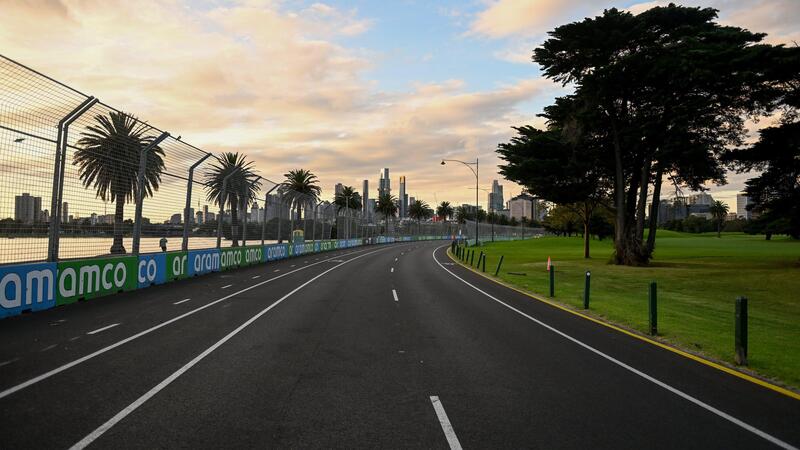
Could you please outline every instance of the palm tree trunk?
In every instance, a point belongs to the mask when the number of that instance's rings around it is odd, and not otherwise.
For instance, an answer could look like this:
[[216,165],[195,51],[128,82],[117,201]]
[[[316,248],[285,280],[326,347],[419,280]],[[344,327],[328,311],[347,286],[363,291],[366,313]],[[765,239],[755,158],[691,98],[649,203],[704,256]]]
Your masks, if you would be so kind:
[[123,228],[125,197],[124,195],[116,195],[116,201],[114,222],[113,235],[113,242],[110,251],[111,254],[125,254],[126,250],[123,244]]

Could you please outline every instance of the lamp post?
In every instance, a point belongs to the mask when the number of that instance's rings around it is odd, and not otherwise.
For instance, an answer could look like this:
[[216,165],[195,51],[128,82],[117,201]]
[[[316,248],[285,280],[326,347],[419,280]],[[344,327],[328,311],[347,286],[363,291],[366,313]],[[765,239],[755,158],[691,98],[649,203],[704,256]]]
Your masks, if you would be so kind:
[[[476,178],[476,202],[475,231],[476,234],[475,239],[475,244],[478,245],[478,223],[477,216],[479,208],[479,191],[479,161],[477,157],[475,163],[470,163],[459,160],[449,159],[444,159],[441,161],[441,165],[445,165],[447,161],[452,162],[457,162],[462,164],[468,167],[472,171]],[[473,164],[476,168],[472,169]]]

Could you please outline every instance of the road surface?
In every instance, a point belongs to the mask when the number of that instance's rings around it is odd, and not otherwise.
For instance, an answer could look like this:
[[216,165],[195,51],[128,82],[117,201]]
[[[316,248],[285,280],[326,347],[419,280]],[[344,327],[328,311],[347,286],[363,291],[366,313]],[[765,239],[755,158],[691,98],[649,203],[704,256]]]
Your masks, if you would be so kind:
[[406,448],[795,448],[800,446],[800,401],[565,312],[491,282],[449,261],[442,241],[353,248],[296,258],[177,282],[0,321],[0,448],[329,448],[333,447]]

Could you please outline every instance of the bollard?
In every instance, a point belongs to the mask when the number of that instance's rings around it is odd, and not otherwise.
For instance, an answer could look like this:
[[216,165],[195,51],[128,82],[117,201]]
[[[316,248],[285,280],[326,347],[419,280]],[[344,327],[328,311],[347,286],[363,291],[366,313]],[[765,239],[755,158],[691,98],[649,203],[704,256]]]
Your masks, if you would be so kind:
[[649,286],[649,330],[651,335],[657,335],[657,285],[655,281],[652,281]]
[[484,256],[484,254],[481,250],[480,252],[478,262],[476,268],[480,268],[482,259]]
[[549,274],[549,297],[554,297],[554,278],[555,266],[551,263]]
[[748,326],[748,301],[746,297],[739,297],[736,299],[735,310],[735,362],[739,365],[747,365],[748,335],[747,324]]
[[474,254],[475,250],[473,249],[470,254],[470,266],[473,266],[474,264]]
[[499,261],[494,275],[498,277],[499,271],[503,262],[504,257],[502,254]]
[[483,258],[482,270],[485,274],[486,270],[486,256],[484,253]]
[[590,271],[586,271],[585,274],[585,281],[584,294],[583,305],[584,309],[588,310],[589,309],[590,297],[590,278],[591,274]]

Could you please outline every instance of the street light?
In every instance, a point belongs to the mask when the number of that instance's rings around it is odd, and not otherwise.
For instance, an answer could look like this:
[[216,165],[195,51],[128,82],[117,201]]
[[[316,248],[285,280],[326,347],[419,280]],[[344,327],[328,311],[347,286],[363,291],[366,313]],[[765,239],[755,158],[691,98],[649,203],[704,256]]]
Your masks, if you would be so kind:
[[[470,163],[458,160],[450,159],[444,159],[441,161],[441,165],[445,165],[447,161],[460,163],[468,167],[472,171],[476,178],[476,205],[475,228],[475,244],[478,245],[478,223],[477,216],[479,208],[479,167],[479,161],[477,157],[475,163]],[[472,165],[476,166],[473,170]]]

